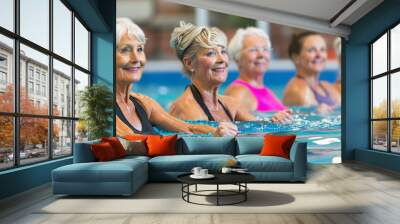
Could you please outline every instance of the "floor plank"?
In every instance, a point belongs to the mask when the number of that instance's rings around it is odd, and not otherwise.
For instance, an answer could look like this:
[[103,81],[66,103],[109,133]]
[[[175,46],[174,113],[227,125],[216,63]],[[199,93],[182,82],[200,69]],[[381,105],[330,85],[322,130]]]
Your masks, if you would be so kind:
[[285,223],[290,224],[302,223],[307,224],[322,223],[333,224],[337,223],[354,224],[365,224],[374,223],[395,224],[400,223],[400,174],[369,166],[359,163],[347,163],[343,164],[321,165],[309,165],[307,182],[320,185],[350,203],[356,203],[362,206],[362,212],[355,214],[243,214],[35,214],[35,210],[57,199],[57,197],[52,195],[50,185],[42,186],[4,200],[0,200],[0,223],[31,224],[54,224],[75,223],[90,224],[94,223],[121,224],[139,223],[144,224],[215,224],[225,223],[234,224],[260,224],[264,223],[273,224]]

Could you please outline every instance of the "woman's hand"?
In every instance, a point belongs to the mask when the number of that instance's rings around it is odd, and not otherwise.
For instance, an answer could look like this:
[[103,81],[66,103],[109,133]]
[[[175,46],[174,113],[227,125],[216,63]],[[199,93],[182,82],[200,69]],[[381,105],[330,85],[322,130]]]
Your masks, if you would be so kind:
[[238,129],[236,125],[230,122],[220,122],[219,125],[213,134],[215,136],[223,137],[224,136],[236,136],[238,133]]
[[273,123],[277,123],[284,124],[290,123],[292,120],[292,110],[288,109],[280,111],[276,113],[275,113],[271,119]]

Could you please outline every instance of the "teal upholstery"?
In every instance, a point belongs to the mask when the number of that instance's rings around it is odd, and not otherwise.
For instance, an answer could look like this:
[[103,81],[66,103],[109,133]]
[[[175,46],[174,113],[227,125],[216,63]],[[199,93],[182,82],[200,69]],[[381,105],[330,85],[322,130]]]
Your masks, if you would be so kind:
[[98,143],[98,140],[90,142],[75,144],[74,157],[74,164],[56,168],[52,173],[54,194],[87,195],[130,195],[134,193],[144,184],[148,181],[176,181],[176,177],[181,174],[190,172],[192,168],[197,166],[209,169],[210,172],[219,172],[222,167],[226,165],[228,160],[236,159],[241,167],[246,168],[256,177],[256,181],[300,181],[304,182],[306,178],[307,158],[307,147],[306,143],[294,142],[290,152],[290,159],[272,156],[259,156],[263,143],[263,136],[243,136],[238,138],[226,137],[183,137],[177,140],[177,155],[161,156],[150,158],[146,156],[129,156],[117,160],[105,162],[96,162],[90,147],[92,143]]
[[218,154],[235,155],[235,138],[231,137],[182,137],[177,147],[177,154],[191,155],[204,154]]
[[102,162],[78,163],[60,167],[52,171],[53,185],[53,193],[56,194],[83,195],[130,195],[136,192],[148,179],[148,165],[146,161],[142,159],[123,159],[114,161]]
[[265,156],[255,155],[250,154],[248,155],[240,155],[236,156],[237,161],[238,159],[239,166],[243,168],[247,168],[250,172],[291,172],[293,171],[293,162],[285,158],[276,156]]
[[74,153],[73,161],[74,163],[91,162],[95,162],[96,160],[91,150],[91,145],[100,143],[100,140],[95,140],[91,141],[80,143],[75,144],[74,150],[73,155]]
[[[149,160],[149,174],[150,180],[156,180],[159,178],[154,178],[152,174],[157,174],[157,176],[162,176],[163,173],[172,172],[182,173],[186,173],[191,172],[192,167],[200,167],[207,168],[211,172],[218,172],[226,164],[228,160],[234,160],[235,158],[230,155],[220,155],[212,154],[210,155],[181,155],[165,156],[161,156],[155,157]],[[171,178],[165,178],[168,180]]]
[[237,143],[236,154],[237,155],[254,154],[258,154],[260,153],[263,146],[264,140],[263,136],[241,136],[236,138]]

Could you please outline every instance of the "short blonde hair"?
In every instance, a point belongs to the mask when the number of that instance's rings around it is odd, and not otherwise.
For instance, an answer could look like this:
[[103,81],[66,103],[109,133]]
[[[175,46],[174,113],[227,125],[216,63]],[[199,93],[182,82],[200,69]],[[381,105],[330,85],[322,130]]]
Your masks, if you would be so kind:
[[[175,49],[177,57],[182,61],[185,56],[188,56],[193,59],[198,51],[204,48],[214,48],[218,46],[227,47],[227,39],[225,34],[219,29],[215,27],[200,26],[196,26],[190,23],[186,23],[181,21],[179,26],[175,27],[171,35],[170,46]],[[188,71],[183,65],[183,72],[190,76],[192,72]]]
[[130,19],[126,17],[121,17],[116,19],[116,43],[118,47],[118,45],[123,35],[126,33],[131,37],[135,37],[139,42],[140,43],[144,45],[146,42],[146,38],[144,33],[142,29]]
[[249,27],[245,28],[239,28],[234,35],[229,43],[228,49],[228,53],[230,57],[237,61],[240,59],[240,53],[243,47],[243,44],[245,37],[250,36],[258,36],[264,38],[267,43],[268,47],[271,47],[271,43],[270,39],[268,35],[264,30],[254,27]]

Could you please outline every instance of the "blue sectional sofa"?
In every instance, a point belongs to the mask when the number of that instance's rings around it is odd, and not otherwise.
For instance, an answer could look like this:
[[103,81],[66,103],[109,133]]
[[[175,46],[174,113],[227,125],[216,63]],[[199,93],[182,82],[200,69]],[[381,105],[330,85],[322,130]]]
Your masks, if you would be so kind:
[[263,145],[264,138],[260,136],[244,137],[180,137],[177,142],[177,155],[151,157],[141,156],[128,156],[121,159],[105,162],[96,162],[89,145],[100,142],[96,141],[75,144],[74,163],[52,170],[53,194],[84,195],[131,195],[147,182],[175,181],[178,175],[189,172],[194,167],[199,166],[208,169],[212,172],[217,172],[231,160],[236,160],[241,167],[246,169],[256,177],[256,181],[265,182],[283,181],[294,182],[304,182],[306,178],[307,154],[306,143],[296,141],[292,146],[290,154],[290,160],[281,157],[271,156],[262,156],[258,155]]

